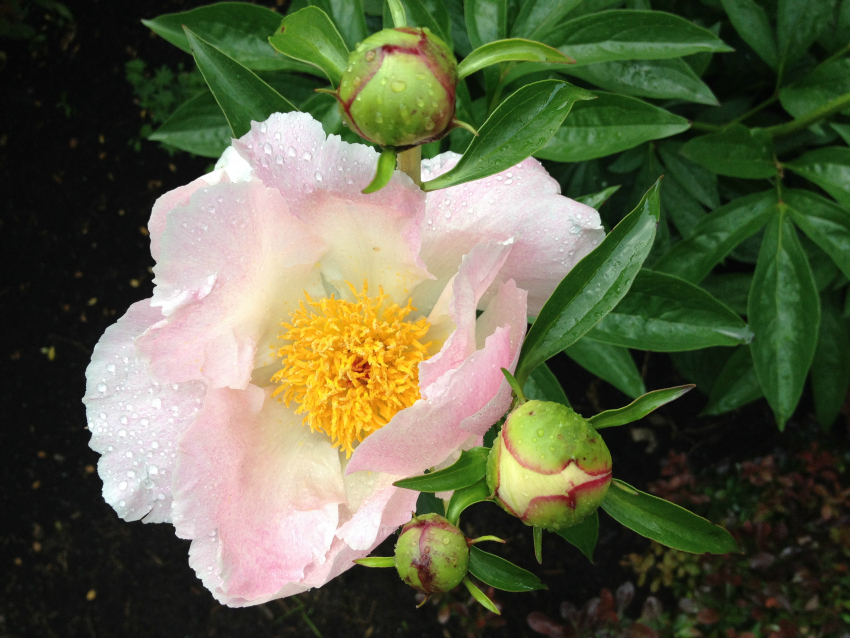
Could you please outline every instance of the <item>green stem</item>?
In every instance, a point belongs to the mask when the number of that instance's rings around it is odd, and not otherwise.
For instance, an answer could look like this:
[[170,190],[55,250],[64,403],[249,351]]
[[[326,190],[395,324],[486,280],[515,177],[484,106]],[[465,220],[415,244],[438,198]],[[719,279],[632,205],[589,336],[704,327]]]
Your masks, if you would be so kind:
[[799,118],[787,123],[770,127],[763,129],[773,138],[780,137],[789,135],[805,129],[823,119],[843,110],[850,108],[850,92],[829,102],[823,106]]
[[402,28],[407,26],[405,11],[403,6],[399,0],[387,0],[388,5],[390,10],[393,22],[395,28]]
[[413,180],[415,184],[421,188],[422,184],[421,175],[421,146],[416,146],[398,154],[398,166],[400,170],[408,175]]
[[743,122],[778,100],[778,94],[775,94],[769,98],[732,121],[728,124],[730,125]]

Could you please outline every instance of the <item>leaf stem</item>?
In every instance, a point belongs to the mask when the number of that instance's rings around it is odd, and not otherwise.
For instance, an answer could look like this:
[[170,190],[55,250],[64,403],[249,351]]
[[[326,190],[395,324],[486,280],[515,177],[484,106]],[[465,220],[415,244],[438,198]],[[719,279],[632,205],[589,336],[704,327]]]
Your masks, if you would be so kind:
[[421,146],[416,146],[398,154],[398,168],[409,176],[413,180],[415,184],[421,188],[422,184],[421,173]]
[[402,28],[407,26],[405,9],[399,0],[387,0],[393,21],[394,28]]
[[712,124],[704,122],[692,121],[691,124],[691,129],[700,131],[713,132],[717,132],[722,130],[725,127],[721,125]]
[[792,134],[804,129],[833,114],[844,110],[850,108],[850,92],[837,98],[832,100],[823,106],[799,118],[787,123],[766,128],[764,131],[773,138],[785,136]]
[[778,94],[774,94],[769,98],[762,102],[734,120],[730,121],[728,125],[731,125],[744,122],[745,121],[765,108],[769,106],[778,100]]

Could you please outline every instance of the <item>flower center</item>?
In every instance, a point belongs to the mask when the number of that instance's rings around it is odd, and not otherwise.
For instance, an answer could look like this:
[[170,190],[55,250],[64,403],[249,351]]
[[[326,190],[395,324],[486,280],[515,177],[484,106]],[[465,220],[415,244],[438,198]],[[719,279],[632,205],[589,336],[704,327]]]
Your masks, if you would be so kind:
[[394,304],[384,307],[386,296],[381,288],[377,296],[368,297],[368,286],[365,282],[361,293],[348,284],[357,301],[351,302],[330,297],[315,302],[305,293],[307,303],[301,302],[299,309],[290,314],[290,323],[281,323],[285,331],[278,337],[289,342],[275,352],[283,361],[283,366],[271,379],[281,384],[272,395],[280,394],[287,407],[294,401],[299,404],[296,414],[306,414],[302,423],[330,435],[334,446],[341,448],[350,456],[356,443],[388,423],[397,412],[412,405],[420,396],[418,384],[418,364],[427,357],[428,343],[420,343],[430,326],[425,317],[406,322],[405,317],[414,309],[410,300],[404,308]]

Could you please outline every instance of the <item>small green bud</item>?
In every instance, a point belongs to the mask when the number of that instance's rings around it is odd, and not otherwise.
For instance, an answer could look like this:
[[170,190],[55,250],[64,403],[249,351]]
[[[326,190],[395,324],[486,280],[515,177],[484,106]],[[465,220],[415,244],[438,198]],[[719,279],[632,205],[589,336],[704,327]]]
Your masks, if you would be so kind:
[[346,124],[363,138],[383,146],[402,149],[440,139],[448,132],[455,114],[455,89],[457,81],[457,63],[449,47],[426,28],[405,28],[382,30],[361,42],[352,53],[336,94],[341,115]]
[[437,514],[426,514],[414,518],[403,527],[395,548],[395,565],[400,577],[409,585],[426,594],[446,592],[459,585],[467,573],[469,560],[469,550],[466,536],[445,518]]
[[486,479],[488,486],[500,506],[529,525],[552,530],[567,528],[580,522],[592,513],[602,503],[611,481],[611,456],[601,436],[586,420],[562,404],[533,400],[520,405],[508,417],[488,456]]

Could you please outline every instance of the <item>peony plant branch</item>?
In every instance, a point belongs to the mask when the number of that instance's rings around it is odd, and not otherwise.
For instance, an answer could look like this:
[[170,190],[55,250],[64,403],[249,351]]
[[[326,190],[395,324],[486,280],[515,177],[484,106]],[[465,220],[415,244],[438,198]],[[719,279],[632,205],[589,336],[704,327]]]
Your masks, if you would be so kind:
[[421,188],[422,184],[421,173],[421,146],[416,146],[407,150],[398,153],[398,168],[409,176],[417,186]]

